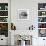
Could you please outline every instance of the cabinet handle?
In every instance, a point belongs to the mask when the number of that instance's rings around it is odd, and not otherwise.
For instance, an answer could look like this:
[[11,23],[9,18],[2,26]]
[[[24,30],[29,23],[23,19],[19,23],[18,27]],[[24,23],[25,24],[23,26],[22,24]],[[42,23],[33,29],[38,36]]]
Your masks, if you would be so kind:
[[44,38],[43,40],[45,40]]
[[1,40],[3,40],[2,38]]

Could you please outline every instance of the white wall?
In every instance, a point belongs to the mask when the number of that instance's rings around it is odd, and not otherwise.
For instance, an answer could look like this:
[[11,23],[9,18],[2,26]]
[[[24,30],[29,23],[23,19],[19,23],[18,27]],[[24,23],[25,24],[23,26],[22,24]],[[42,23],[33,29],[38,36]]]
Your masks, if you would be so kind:
[[[11,13],[12,17],[11,16],[12,22],[14,22],[15,23],[17,30],[26,30],[28,28],[30,28],[28,27],[32,25],[32,24],[36,26],[37,25],[33,23],[37,23],[37,15],[36,17],[37,13],[37,2],[29,0],[14,0],[16,1],[12,1],[11,4],[12,5],[11,8],[12,9]],[[17,19],[18,17],[17,13],[18,9],[29,9],[29,20],[19,20]],[[33,3],[32,4],[32,2],[33,2]]]
[[[23,30],[23,31],[27,29],[29,26],[33,24],[35,26],[35,30],[36,34],[34,36],[38,36],[38,29],[37,31],[38,23],[38,17],[37,19],[38,15],[38,3],[45,3],[46,1],[46,0],[11,0],[11,22],[13,22],[16,26],[17,30],[16,31],[18,30],[19,33],[19,30]],[[29,9],[29,20],[18,20],[17,17],[18,17],[17,12],[18,9]],[[34,37],[33,39],[33,44],[34,46],[38,46],[38,42],[41,43],[44,41],[40,40],[43,38],[38,38],[37,41]],[[33,34],[34,34],[34,33],[33,32]],[[36,38],[37,38],[38,37],[36,37]]]
[[[39,2],[44,3],[46,2],[46,0],[11,0],[11,22],[13,22],[16,26],[17,30],[25,30],[30,26],[33,24],[35,27],[36,30],[38,26],[37,24],[39,22],[37,21],[38,19],[37,20],[38,10],[37,12],[38,8],[38,3],[41,3]],[[29,9],[29,20],[19,20],[17,19],[18,17],[18,13],[17,15],[18,9]]]

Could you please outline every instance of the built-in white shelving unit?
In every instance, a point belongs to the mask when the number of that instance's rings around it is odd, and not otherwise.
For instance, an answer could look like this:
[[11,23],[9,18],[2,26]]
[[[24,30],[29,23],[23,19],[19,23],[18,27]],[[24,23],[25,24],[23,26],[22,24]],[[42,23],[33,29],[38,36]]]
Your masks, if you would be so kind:
[[1,32],[0,30],[0,35],[5,35],[5,37],[8,37],[8,18],[9,20],[8,15],[8,3],[0,3],[0,28]]
[[38,3],[38,27],[39,37],[46,37],[46,3]]
[[8,1],[10,0],[0,0],[0,37],[1,35],[0,40],[0,45],[2,46],[3,45],[8,46],[8,29],[9,27],[8,28],[9,22],[9,17],[10,19],[9,15],[10,11],[9,9],[9,5]]

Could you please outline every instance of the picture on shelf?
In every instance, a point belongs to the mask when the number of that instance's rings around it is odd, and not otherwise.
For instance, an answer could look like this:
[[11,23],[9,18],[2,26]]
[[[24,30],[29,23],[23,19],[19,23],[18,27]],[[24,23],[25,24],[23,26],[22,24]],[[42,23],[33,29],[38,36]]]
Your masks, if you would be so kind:
[[38,17],[38,22],[46,22],[46,17]]
[[5,35],[5,37],[8,37],[8,23],[0,23],[0,35]]
[[46,28],[46,23],[38,23],[38,28]]
[[29,19],[29,9],[18,9],[18,19],[22,20],[20,19],[24,20],[23,19],[25,20],[26,18],[26,20]]
[[38,3],[38,10],[46,10],[46,3]]
[[46,37],[46,29],[39,29],[39,37]]
[[0,3],[0,10],[8,10],[8,3]]
[[0,16],[8,16],[8,11],[0,11]]
[[38,16],[46,16],[46,11],[38,11]]
[[0,22],[8,22],[8,17],[0,17]]
[[8,6],[5,6],[5,10],[8,10]]

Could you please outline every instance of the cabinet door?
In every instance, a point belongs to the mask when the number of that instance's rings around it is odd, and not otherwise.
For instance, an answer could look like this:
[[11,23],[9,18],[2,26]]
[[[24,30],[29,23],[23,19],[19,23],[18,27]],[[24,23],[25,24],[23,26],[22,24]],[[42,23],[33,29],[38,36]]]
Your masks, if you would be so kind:
[[38,38],[38,46],[46,46],[46,38],[42,37]]

